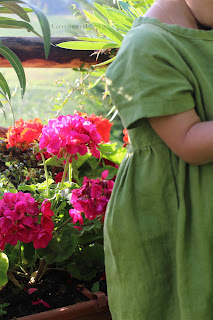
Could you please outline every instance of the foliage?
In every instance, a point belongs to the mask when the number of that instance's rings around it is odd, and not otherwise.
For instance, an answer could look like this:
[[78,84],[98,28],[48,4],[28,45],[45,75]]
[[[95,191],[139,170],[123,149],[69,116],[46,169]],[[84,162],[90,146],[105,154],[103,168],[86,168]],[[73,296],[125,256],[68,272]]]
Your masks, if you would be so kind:
[[5,310],[3,310],[11,304],[7,303],[2,303],[4,304],[0,304],[0,316],[5,315],[3,314],[7,314],[7,311]]
[[[24,122],[20,120],[8,131],[7,139],[1,143],[0,153],[2,162],[1,173],[0,228],[0,244],[4,257],[9,260],[9,270],[28,278],[30,284],[37,280],[50,268],[58,268],[66,270],[71,273],[73,277],[83,280],[91,280],[104,272],[103,236],[103,227],[105,210],[111,194],[118,168],[126,152],[126,148],[120,148],[109,142],[111,126],[110,121],[100,116],[77,113],[73,115],[63,116],[50,120],[48,124],[40,126],[40,121],[36,119]],[[14,178],[18,170],[20,179]],[[4,271],[6,276],[8,266],[4,266]],[[9,146],[12,135],[13,147]],[[5,279],[1,286],[5,284]]]
[[0,252],[0,276],[1,274],[0,281],[0,290],[7,282],[7,272],[9,265],[9,263],[8,258],[6,254],[2,252]]
[[[0,0],[0,14],[12,14],[18,16],[19,20],[14,18],[10,18],[3,16],[0,17],[0,28],[25,29],[29,32],[33,33],[37,36],[42,37],[32,26],[30,23],[30,19],[28,13],[33,12],[35,13],[39,21],[42,31],[44,42],[44,47],[46,59],[48,57],[50,46],[50,30],[48,21],[44,14],[36,7],[30,4],[23,0],[16,1],[6,0]],[[26,79],[24,70],[22,65],[19,59],[13,51],[4,45],[0,41],[0,54],[4,56],[12,66],[16,73],[18,78],[21,89],[22,97],[24,95],[26,87]],[[5,78],[1,72],[0,74],[0,97],[2,98],[0,102],[0,107],[4,110],[3,102],[8,102],[12,110],[11,97],[11,92],[7,82]],[[21,6],[19,4],[26,4],[32,9],[28,9]]]
[[[145,13],[146,11],[155,0],[147,0],[143,1],[133,0],[124,0],[126,1],[117,0],[117,8],[111,6],[94,3],[95,9],[93,13],[83,9],[84,17],[93,27],[97,34],[97,37],[76,37],[78,41],[64,42],[57,45],[62,48],[84,50],[96,50],[97,59],[100,54],[105,54],[109,57],[106,61],[92,66],[89,70],[86,70],[83,65],[79,70],[82,74],[86,74],[85,79],[90,76],[94,76],[98,79],[84,88],[84,92],[88,93],[92,86],[92,89],[99,84],[103,84],[104,88],[103,99],[110,95],[109,94],[106,83],[105,73],[106,67],[116,59],[116,54],[125,36],[131,28],[134,20]],[[115,106],[111,105],[113,103],[109,97],[109,105],[111,108],[110,114],[112,113],[111,121],[116,117],[117,113]]]

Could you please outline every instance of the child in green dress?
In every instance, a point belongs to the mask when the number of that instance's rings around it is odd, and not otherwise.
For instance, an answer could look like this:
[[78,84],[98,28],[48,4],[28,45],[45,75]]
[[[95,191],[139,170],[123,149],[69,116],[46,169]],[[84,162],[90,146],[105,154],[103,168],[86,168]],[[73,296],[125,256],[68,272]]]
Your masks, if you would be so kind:
[[157,0],[144,16],[137,18],[125,38],[114,62],[108,67],[106,75],[111,96],[120,114],[124,127],[128,129],[130,144],[127,154],[119,170],[107,211],[104,230],[105,242],[106,271],[108,286],[109,304],[113,320],[213,320],[213,314],[213,28],[213,0]]

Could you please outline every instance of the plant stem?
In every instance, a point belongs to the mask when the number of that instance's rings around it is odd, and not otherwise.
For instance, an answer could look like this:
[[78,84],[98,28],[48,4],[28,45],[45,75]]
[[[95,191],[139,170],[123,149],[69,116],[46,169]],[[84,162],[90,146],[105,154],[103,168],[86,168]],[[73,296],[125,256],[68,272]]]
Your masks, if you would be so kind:
[[40,262],[38,270],[34,280],[34,282],[37,282],[41,277],[44,273],[46,269],[47,265],[45,258],[44,258],[40,260]]
[[68,101],[70,97],[75,91],[76,90],[79,88],[90,75],[94,70],[96,68],[92,67],[91,70],[89,70],[86,76],[82,79],[79,82],[76,86],[77,87],[72,88],[72,89],[69,93],[65,98],[63,102],[59,105],[59,110],[57,112],[55,117],[58,117],[61,111],[64,106]]
[[50,196],[49,184],[48,179],[48,174],[47,167],[46,163],[45,158],[42,151],[40,151],[40,152],[42,159],[44,167],[45,172],[46,184],[47,190],[46,188],[46,193],[48,200]]
[[12,282],[15,287],[20,288],[21,288],[21,286],[19,282],[18,281],[11,272],[12,271],[8,271],[7,275],[8,275],[9,280]]
[[69,182],[72,183],[72,163],[69,163]]
[[68,155],[67,157],[65,166],[62,178],[60,185],[59,191],[60,190],[62,190],[64,181],[65,181],[66,176],[69,166],[69,160],[71,156],[72,155]]
[[64,226],[72,220],[71,216],[69,219],[68,219],[63,223],[56,229],[54,230],[54,234],[59,230],[62,228],[64,227],[62,226]]

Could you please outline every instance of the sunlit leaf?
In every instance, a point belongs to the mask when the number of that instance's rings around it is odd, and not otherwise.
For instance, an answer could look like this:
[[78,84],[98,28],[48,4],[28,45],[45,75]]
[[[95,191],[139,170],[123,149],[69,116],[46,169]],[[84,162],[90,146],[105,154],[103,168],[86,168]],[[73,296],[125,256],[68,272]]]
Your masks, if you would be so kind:
[[110,42],[102,42],[78,41],[67,41],[69,42],[64,42],[56,45],[62,48],[70,49],[85,50],[95,50],[106,49],[110,49],[119,47],[120,46],[116,43]]
[[0,279],[0,289],[8,282],[7,273],[7,271],[9,267],[9,262],[8,258],[6,254],[2,252],[0,252],[0,276],[1,274]]
[[115,60],[116,56],[108,60],[98,64],[94,65],[94,67],[103,66],[113,62]]
[[85,10],[83,10],[84,13],[91,23],[95,22],[103,24],[103,21],[97,18],[96,16],[89,12]]

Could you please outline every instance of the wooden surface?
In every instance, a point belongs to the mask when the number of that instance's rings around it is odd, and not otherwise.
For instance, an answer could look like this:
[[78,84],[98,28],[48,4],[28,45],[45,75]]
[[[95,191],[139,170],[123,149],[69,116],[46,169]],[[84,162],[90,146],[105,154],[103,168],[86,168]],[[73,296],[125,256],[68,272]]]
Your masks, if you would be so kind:
[[[84,63],[85,63],[84,67],[87,68],[98,63],[100,63],[109,59],[108,53],[102,53],[98,55],[98,59],[96,61],[97,55],[92,53],[99,51],[89,50],[73,50],[56,47],[52,45],[51,47],[49,56],[47,60],[45,59],[43,43],[42,39],[34,37],[1,37],[0,40],[3,44],[12,49],[14,53],[18,56],[24,68],[30,67],[31,68],[78,68]],[[50,43],[55,44],[67,41],[79,41],[72,37],[59,37],[57,38],[52,38]],[[0,54],[0,67],[11,67],[10,63]]]

